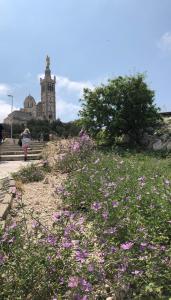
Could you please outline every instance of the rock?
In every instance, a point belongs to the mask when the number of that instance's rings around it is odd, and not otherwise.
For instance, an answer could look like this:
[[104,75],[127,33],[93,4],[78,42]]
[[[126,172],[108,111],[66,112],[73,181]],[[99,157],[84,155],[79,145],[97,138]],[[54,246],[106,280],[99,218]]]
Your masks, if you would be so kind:
[[163,142],[166,142],[168,140],[169,136],[169,135],[170,134],[166,133],[164,134],[160,137]]
[[170,140],[167,144],[167,150],[170,151],[171,151],[171,142]]
[[152,147],[154,151],[157,151],[166,150],[166,144],[168,143],[162,143],[161,139],[157,139],[153,144]]

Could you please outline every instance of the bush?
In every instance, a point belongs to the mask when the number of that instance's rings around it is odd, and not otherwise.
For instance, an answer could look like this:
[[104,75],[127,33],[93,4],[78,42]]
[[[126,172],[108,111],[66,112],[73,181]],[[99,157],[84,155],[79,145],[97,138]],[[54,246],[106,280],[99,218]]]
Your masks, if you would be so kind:
[[93,142],[88,135],[84,133],[79,137],[71,140],[71,141],[64,153],[60,154],[55,167],[58,171],[60,171],[64,173],[67,173],[78,169],[81,162],[88,159],[92,154],[92,153],[94,146]]
[[16,173],[13,173],[13,177],[14,179],[22,182],[22,183],[26,183],[40,181],[44,179],[45,175],[45,173],[44,173],[47,169],[47,167],[45,167],[39,166],[35,164],[31,164],[25,167],[21,168],[21,170]]
[[113,292],[122,291],[124,296],[117,299],[168,299],[171,295],[171,280],[170,257],[171,237],[170,233],[171,227],[170,195],[171,189],[171,180],[169,168],[169,159],[164,160],[151,157],[142,153],[132,155],[128,153],[124,158],[110,153],[105,154],[95,152],[88,164],[83,163],[81,168],[70,177],[67,187],[63,193],[65,202],[72,207],[73,211],[82,212],[90,222],[92,230],[95,235],[99,237],[98,244],[103,254],[104,259],[103,270],[105,276],[105,280],[108,284]]

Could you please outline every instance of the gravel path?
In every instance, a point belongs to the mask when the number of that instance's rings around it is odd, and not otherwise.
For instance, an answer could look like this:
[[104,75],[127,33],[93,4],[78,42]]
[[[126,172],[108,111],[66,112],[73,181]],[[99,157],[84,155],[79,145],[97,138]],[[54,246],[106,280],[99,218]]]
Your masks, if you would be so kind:
[[13,221],[21,221],[24,217],[24,212],[25,212],[28,227],[30,231],[33,224],[33,220],[31,216],[32,212],[34,217],[38,220],[45,226],[50,227],[53,222],[52,217],[53,213],[60,209],[62,202],[59,196],[55,191],[57,187],[61,186],[65,179],[66,179],[66,175],[60,174],[56,176],[49,175],[41,182],[29,183],[22,186],[23,191],[23,195],[22,199],[24,206],[24,210],[17,205],[19,204],[15,200],[11,214]]

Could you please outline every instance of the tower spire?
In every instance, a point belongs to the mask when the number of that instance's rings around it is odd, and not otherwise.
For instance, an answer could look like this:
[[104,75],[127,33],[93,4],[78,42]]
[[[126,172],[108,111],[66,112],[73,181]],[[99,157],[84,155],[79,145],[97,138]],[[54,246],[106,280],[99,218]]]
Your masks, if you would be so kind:
[[47,54],[46,59],[46,63],[45,76],[51,76],[50,63],[50,58]]

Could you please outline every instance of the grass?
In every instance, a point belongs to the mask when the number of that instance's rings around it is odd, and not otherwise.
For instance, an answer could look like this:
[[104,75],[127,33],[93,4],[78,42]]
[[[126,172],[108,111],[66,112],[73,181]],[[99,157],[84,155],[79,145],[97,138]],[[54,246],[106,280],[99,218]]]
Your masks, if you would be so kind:
[[[1,237],[0,256],[2,271],[0,279],[0,299],[9,299],[40,299],[93,299],[101,300],[111,297],[118,300],[135,299],[171,299],[171,168],[170,157],[156,157],[152,154],[123,152],[118,155],[112,151],[100,151],[91,149],[91,154],[83,156],[79,151],[74,154],[74,162],[77,154],[77,168],[71,166],[67,183],[55,192],[62,195],[64,206],[60,211],[55,211],[53,217],[54,225],[50,232],[43,227],[39,221],[34,219],[34,230],[33,234],[24,239],[24,226],[9,226],[6,231]],[[66,168],[65,162],[73,158],[72,154],[64,157],[61,165],[62,171]],[[29,169],[29,175],[21,175],[29,179],[35,176],[36,169]]]

